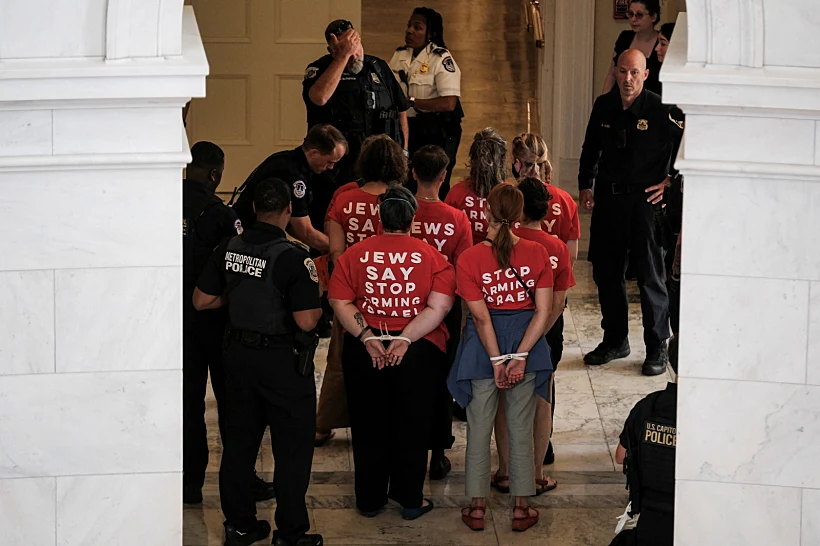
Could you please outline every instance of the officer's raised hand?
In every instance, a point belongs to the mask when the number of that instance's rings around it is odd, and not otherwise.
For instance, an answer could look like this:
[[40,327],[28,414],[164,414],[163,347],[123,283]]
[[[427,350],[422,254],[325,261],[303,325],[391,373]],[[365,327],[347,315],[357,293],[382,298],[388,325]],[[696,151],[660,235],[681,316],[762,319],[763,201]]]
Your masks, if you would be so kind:
[[654,204],[660,203],[663,199],[665,188],[671,186],[671,179],[668,175],[665,180],[659,184],[651,186],[645,189],[645,193],[651,193],[647,200],[647,202]]
[[356,29],[350,28],[340,36],[330,35],[329,47],[334,57],[341,56],[348,58],[356,54],[361,44],[361,39]]
[[579,198],[580,204],[584,209],[591,212],[594,206],[593,191],[592,189],[584,189],[580,191]]

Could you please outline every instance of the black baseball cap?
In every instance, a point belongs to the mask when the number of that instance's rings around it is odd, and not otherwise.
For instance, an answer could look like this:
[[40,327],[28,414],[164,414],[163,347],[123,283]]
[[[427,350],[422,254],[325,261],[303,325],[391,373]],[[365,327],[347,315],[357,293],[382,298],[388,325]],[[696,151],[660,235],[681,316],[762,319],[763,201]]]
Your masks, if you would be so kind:
[[348,30],[354,28],[352,23],[347,20],[338,19],[331,22],[327,27],[325,31],[325,40],[329,43],[331,35],[341,36],[343,34]]

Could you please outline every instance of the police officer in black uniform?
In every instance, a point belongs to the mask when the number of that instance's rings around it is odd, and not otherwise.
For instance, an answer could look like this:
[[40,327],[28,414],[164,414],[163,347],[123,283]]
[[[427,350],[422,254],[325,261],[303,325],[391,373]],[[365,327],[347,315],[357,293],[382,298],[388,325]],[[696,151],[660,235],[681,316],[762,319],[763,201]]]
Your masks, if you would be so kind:
[[[665,390],[652,393],[635,405],[626,421],[616,453],[616,462],[624,465],[631,501],[631,515],[640,514],[635,531],[623,531],[612,544],[646,546],[673,546],[674,513],[677,383],[669,383]],[[670,366],[677,375],[677,359],[670,356]]]
[[616,88],[596,100],[589,121],[580,161],[579,182],[581,206],[592,213],[589,258],[593,266],[593,277],[598,287],[604,333],[603,343],[584,357],[585,364],[598,365],[629,355],[628,330],[628,306],[625,284],[625,272],[627,259],[637,275],[641,298],[646,356],[642,371],[646,375],[659,375],[665,371],[668,359],[666,341],[669,337],[668,297],[663,275],[663,254],[654,228],[665,190],[675,173],[672,167],[672,153],[683,129],[672,116],[671,107],[662,104],[661,97],[642,87],[647,75],[645,55],[638,50],[627,50],[619,56]]
[[303,99],[306,105],[308,128],[320,123],[328,123],[339,129],[348,141],[349,153],[338,166],[336,185],[340,186],[355,179],[354,166],[362,144],[367,137],[376,134],[386,134],[401,145],[407,154],[409,135],[407,116],[409,103],[387,63],[381,59],[364,54],[359,35],[349,21],[337,20],[330,23],[325,32],[329,54],[308,65],[303,82]]
[[277,178],[286,182],[291,187],[291,199],[293,207],[290,223],[294,236],[305,244],[323,253],[328,250],[328,237],[323,233],[324,219],[333,191],[332,181],[322,175],[332,170],[343,158],[347,152],[347,141],[339,130],[328,124],[318,124],[310,129],[301,146],[295,149],[274,153],[262,162],[249,176],[240,188],[241,193],[233,207],[246,229],[252,226],[256,220],[253,208],[253,200],[255,188],[259,181],[271,178]]
[[305,535],[310,526],[305,498],[310,478],[316,417],[316,393],[313,375],[313,355],[319,337],[304,333],[314,329],[321,315],[317,271],[305,248],[287,240],[284,230],[291,217],[291,187],[277,178],[259,181],[254,193],[254,206],[258,221],[242,234],[220,244],[200,276],[193,297],[194,306],[201,310],[228,306],[229,326],[225,338],[225,366],[227,406],[226,424],[227,436],[220,471],[220,493],[225,522],[225,546],[246,546],[264,538],[271,532],[269,522],[256,519],[256,510],[252,493],[253,470],[264,429],[270,425],[275,463],[274,482],[277,499],[275,519],[277,526],[273,543],[277,546],[315,546],[323,544],[321,535]]
[[218,404],[220,437],[225,437],[224,407],[225,391],[222,358],[222,339],[228,315],[221,309],[197,312],[192,305],[192,296],[198,277],[208,261],[214,249],[222,238],[242,234],[242,225],[234,213],[214,193],[221,180],[224,169],[224,152],[212,142],[198,142],[191,149],[192,160],[186,170],[186,178],[183,182],[183,378],[183,502],[187,504],[202,503],[202,492],[209,455],[205,419],[205,400],[209,370],[213,389]]

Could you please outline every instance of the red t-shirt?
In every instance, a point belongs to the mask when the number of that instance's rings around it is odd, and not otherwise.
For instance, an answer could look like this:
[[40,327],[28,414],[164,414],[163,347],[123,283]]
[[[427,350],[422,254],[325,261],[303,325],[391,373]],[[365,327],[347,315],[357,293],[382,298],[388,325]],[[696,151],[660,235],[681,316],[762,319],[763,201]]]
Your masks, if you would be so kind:
[[465,212],[471,225],[472,237],[473,244],[478,244],[486,239],[488,228],[488,222],[484,211],[486,198],[481,198],[472,188],[472,182],[468,180],[452,186],[445,199],[446,204]]
[[562,189],[547,183],[546,187],[552,198],[549,202],[546,216],[542,222],[543,230],[556,237],[565,243],[571,240],[576,240],[580,239],[581,233],[578,211],[578,205],[569,193]]
[[379,212],[379,196],[371,194],[359,188],[360,189],[347,191],[338,195],[327,216],[341,225],[345,234],[346,248],[367,238],[382,233]]
[[542,230],[523,228],[515,228],[513,233],[523,239],[535,242],[541,244],[548,252],[554,278],[554,284],[553,288],[556,292],[568,290],[576,284],[571,264],[569,250],[566,244],[557,238],[548,234]]
[[[353,301],[373,331],[377,336],[380,328],[391,331],[401,331],[425,308],[429,294],[433,291],[454,297],[455,289],[455,275],[453,267],[447,262],[446,258],[431,246],[415,238],[399,235],[377,235],[349,248],[337,261],[329,286],[329,299]],[[443,322],[424,338],[434,343],[444,352],[448,334]]]
[[329,204],[325,217],[325,223],[330,217],[330,213],[334,207],[336,201],[339,196],[344,193],[351,190],[359,189],[359,185],[357,181],[352,181],[338,188],[334,193]]
[[411,235],[431,245],[444,255],[454,267],[460,254],[472,246],[472,234],[470,222],[464,212],[442,202],[434,202],[418,200],[418,209],[411,230]]
[[[465,251],[460,258],[456,277],[457,283],[457,292],[466,302],[484,299],[489,309],[510,310],[535,309],[535,305],[517,279],[512,269],[501,270],[489,245],[478,244]],[[516,268],[520,277],[533,293],[539,288],[548,288],[553,286],[553,272],[549,262],[549,255],[543,245],[522,238],[513,248],[510,259],[510,264]]]

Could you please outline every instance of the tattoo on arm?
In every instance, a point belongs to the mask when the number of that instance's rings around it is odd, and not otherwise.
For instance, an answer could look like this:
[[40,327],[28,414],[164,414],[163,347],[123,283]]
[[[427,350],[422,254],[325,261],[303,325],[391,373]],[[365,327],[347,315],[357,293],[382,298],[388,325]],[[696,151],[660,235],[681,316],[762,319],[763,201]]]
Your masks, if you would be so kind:
[[354,315],[354,317],[353,317],[357,324],[361,329],[361,331],[364,331],[366,327],[364,320],[360,312],[357,311]]

